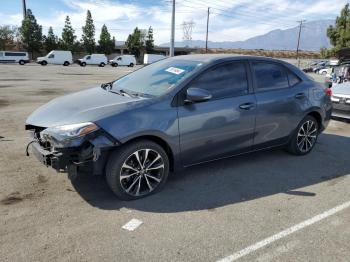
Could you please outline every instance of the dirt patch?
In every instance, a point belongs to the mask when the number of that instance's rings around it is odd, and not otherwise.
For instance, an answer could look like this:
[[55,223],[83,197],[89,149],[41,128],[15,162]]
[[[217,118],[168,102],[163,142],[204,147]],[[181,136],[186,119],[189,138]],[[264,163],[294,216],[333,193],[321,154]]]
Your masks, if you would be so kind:
[[18,79],[14,78],[16,79],[0,79],[0,81],[26,81],[29,79]]
[[82,75],[94,75],[90,73],[59,73],[57,74],[64,75],[79,75],[77,76]]
[[58,95],[63,93],[53,89],[40,89],[39,91],[33,92],[33,95],[45,96],[54,95]]
[[4,88],[13,87],[13,85],[4,85],[0,84],[0,88]]
[[29,194],[21,195],[20,192],[13,192],[1,200],[0,203],[3,205],[10,205],[18,203],[26,199],[31,199],[33,196],[33,194]]
[[48,178],[43,175],[39,175],[37,178],[38,183],[46,183],[48,180]]
[[4,99],[0,99],[0,107],[3,107],[11,105],[10,104],[10,102],[8,100]]
[[52,80],[46,79],[41,79],[38,81],[45,82],[50,82]]

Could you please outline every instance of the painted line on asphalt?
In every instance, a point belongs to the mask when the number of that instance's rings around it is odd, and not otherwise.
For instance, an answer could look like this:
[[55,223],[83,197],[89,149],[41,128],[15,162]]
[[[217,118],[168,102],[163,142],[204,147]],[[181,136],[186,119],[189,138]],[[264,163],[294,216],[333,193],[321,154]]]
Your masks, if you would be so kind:
[[238,259],[247,255],[270,244],[291,234],[302,229],[318,222],[343,210],[350,207],[350,200],[321,214],[315,216],[309,219],[289,228],[263,240],[245,248],[241,250],[218,261],[219,262],[229,262],[238,260]]
[[142,224],[144,223],[140,220],[134,218],[132,219],[127,223],[123,226],[121,227],[124,229],[129,231],[133,231],[137,229],[141,224]]

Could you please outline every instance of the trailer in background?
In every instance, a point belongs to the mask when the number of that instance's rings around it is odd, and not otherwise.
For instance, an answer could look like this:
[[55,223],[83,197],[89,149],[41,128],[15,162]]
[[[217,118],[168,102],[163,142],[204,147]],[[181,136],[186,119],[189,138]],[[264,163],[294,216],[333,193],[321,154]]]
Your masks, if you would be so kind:
[[144,60],[143,60],[145,65],[153,63],[164,59],[167,58],[167,57],[163,55],[153,54],[144,54]]

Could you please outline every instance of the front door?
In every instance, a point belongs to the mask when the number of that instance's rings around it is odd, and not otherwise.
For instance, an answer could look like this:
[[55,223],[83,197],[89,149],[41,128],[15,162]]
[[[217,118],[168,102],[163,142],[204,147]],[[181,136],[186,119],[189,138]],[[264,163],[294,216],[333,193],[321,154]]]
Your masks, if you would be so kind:
[[178,107],[180,143],[182,162],[186,166],[228,156],[241,152],[250,150],[252,146],[255,125],[256,105],[255,95],[250,93],[247,74],[247,67],[245,63],[241,62],[231,62],[215,66],[207,70],[190,83],[188,87],[194,87],[208,90],[214,96],[208,101],[199,103],[185,104]]

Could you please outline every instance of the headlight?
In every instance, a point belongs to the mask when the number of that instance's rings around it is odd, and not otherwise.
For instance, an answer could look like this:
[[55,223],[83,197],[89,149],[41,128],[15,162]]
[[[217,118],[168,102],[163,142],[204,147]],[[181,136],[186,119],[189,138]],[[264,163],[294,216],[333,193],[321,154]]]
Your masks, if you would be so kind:
[[55,143],[57,145],[63,145],[70,144],[70,140],[81,138],[86,135],[99,129],[99,127],[93,123],[89,122],[85,123],[83,123],[67,125],[62,126],[50,127],[44,130],[40,133],[43,140]]

